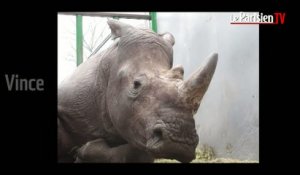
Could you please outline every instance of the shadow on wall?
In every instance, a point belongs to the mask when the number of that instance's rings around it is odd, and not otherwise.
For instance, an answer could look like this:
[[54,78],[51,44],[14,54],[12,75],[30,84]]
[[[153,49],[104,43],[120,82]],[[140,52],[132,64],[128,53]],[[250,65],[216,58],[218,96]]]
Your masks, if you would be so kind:
[[234,25],[230,24],[230,17],[233,13],[157,13],[158,25],[158,33],[169,32],[173,34],[176,40],[174,48],[174,65],[181,64],[185,67],[185,78],[193,72],[210,53],[215,52],[219,53],[219,60],[214,77],[197,113],[195,116],[197,130],[199,135],[200,145],[208,145],[213,149],[216,156],[221,157],[235,158],[245,160],[259,160],[259,114],[258,110],[259,102],[259,52],[259,25]]

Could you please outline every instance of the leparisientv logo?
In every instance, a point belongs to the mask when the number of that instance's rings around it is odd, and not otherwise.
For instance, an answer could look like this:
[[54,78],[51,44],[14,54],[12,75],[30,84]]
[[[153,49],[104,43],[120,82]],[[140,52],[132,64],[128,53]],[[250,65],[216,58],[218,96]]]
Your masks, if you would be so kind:
[[268,15],[261,13],[253,13],[245,12],[241,12],[238,14],[232,14],[231,17],[230,22],[231,20],[231,24],[260,24],[279,25],[283,25],[285,22],[286,13],[284,12],[276,12],[272,14],[266,14]]

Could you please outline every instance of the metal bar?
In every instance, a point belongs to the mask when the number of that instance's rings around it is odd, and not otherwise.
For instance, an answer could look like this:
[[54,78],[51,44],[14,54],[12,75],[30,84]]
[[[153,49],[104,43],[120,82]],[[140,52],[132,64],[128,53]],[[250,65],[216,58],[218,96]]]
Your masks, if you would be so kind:
[[83,38],[82,21],[82,17],[81,15],[77,15],[76,18],[76,52],[77,62],[77,66],[79,66],[83,61]]
[[157,32],[157,21],[156,12],[150,12],[151,20],[151,26],[153,31],[156,32]]
[[109,12],[60,12],[57,14],[68,15],[73,15],[90,16],[107,17],[116,17],[120,18],[137,19],[147,19],[149,20],[151,18],[150,15],[136,14],[117,13]]
[[102,42],[92,53],[88,58],[89,58],[98,52],[102,47],[111,37],[111,35],[112,37],[111,32]]

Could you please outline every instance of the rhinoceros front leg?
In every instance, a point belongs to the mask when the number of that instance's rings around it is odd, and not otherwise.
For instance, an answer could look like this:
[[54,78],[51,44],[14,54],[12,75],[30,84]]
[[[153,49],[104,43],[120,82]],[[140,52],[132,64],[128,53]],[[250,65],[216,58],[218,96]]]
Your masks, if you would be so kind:
[[128,144],[124,144],[116,147],[109,147],[105,140],[102,139],[99,139],[88,142],[84,145],[78,150],[76,159],[75,163],[99,163],[104,162],[102,163],[109,162],[116,163],[137,162],[153,162],[154,160],[148,153],[135,148]]

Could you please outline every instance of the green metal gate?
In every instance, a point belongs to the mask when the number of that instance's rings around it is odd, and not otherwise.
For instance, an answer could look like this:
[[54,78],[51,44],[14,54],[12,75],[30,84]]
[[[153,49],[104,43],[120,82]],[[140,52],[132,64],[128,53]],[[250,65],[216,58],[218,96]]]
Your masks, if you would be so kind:
[[[85,16],[104,17],[111,17],[117,19],[123,18],[136,19],[146,19],[150,21],[150,25],[153,31],[157,33],[157,23],[156,12],[149,12],[149,15],[135,14],[114,13],[112,13],[114,12],[61,12],[58,14],[69,15],[76,15],[76,62],[78,67],[83,61],[83,22],[82,17]],[[99,49],[97,46],[96,52],[101,48],[110,37],[110,36],[105,39],[103,43],[100,44]],[[94,52],[93,51],[92,55],[96,53]]]

